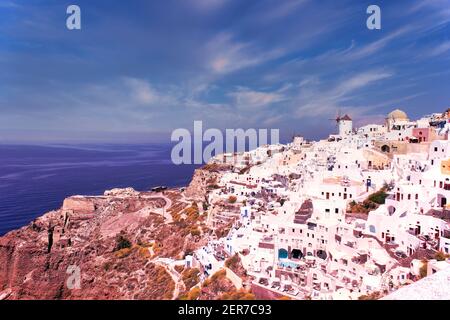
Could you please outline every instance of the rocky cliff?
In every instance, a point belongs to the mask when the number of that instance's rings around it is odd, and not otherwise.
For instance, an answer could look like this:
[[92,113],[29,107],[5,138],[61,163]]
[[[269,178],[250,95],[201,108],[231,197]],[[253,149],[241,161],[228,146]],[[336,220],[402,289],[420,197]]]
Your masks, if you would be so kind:
[[201,168],[195,170],[192,181],[186,189],[185,195],[189,198],[198,201],[202,201],[205,199],[205,195],[210,191],[218,187],[219,180],[221,175],[226,172],[232,169],[229,165],[209,164]]
[[0,299],[174,299],[175,283],[168,270],[158,263],[158,258],[181,259],[204,243],[201,232],[191,232],[198,227],[194,218],[189,222],[174,220],[170,212],[179,212],[191,206],[177,191],[171,190],[156,194],[135,191],[131,189],[117,189],[106,192],[104,196],[96,197],[77,196],[66,199],[61,209],[47,213],[25,227],[9,233],[0,239]]

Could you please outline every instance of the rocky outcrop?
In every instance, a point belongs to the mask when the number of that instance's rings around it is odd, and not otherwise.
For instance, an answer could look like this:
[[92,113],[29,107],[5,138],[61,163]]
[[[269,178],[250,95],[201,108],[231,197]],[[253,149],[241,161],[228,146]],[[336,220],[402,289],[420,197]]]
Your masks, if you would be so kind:
[[95,211],[95,203],[92,199],[84,197],[79,196],[75,196],[73,197],[69,197],[64,200],[62,210],[65,211],[71,211],[72,213],[81,214],[93,214]]
[[231,170],[231,167],[228,165],[208,164],[201,168],[195,170],[192,181],[186,189],[185,193],[186,197],[196,201],[202,201],[205,199],[205,195],[210,191],[219,187],[218,185],[221,175],[225,172]]
[[209,172],[202,169],[196,169],[194,173],[192,181],[186,189],[185,194],[187,198],[197,201],[201,201],[204,200],[204,196],[209,190],[216,182],[216,177],[212,177],[207,173]]
[[115,190],[99,197],[88,197],[78,196],[67,198],[61,209],[47,213],[21,229],[11,232],[0,238],[0,299],[171,299],[175,288],[173,280],[164,268],[152,262],[158,257],[173,258],[183,258],[186,251],[191,252],[205,243],[194,239],[191,234],[187,233],[183,225],[172,223],[160,213],[163,208],[169,211],[171,207],[179,205],[176,201],[170,200],[159,194],[132,192],[128,190]]

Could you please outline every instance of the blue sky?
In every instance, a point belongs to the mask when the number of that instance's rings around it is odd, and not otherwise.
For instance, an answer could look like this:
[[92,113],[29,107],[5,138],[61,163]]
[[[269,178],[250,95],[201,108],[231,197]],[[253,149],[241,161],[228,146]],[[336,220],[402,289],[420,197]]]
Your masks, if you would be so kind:
[[[311,138],[319,138],[333,131],[335,125],[327,119],[335,117],[338,111],[350,114],[357,125],[381,121],[388,112],[399,107],[413,118],[432,112],[441,112],[450,106],[450,0],[403,1],[227,0],[144,1],[80,0],[71,2],[44,0],[27,1],[0,0],[0,142],[20,141],[25,142],[65,141],[82,142],[123,142],[168,141],[174,128],[193,128],[193,120],[203,120],[204,127],[225,128],[280,128],[282,138],[298,133]],[[82,31],[66,30],[66,7],[71,4],[80,5],[82,14]],[[380,5],[382,12],[382,30],[366,29],[366,8],[371,4]]]

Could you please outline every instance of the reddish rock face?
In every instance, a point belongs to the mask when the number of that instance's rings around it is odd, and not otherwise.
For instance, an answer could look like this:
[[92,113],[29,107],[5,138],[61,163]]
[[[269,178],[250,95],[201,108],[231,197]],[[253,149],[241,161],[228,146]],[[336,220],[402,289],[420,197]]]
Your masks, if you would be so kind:
[[62,210],[65,211],[72,211],[73,213],[80,214],[91,214],[96,211],[95,210],[95,206],[94,201],[90,200],[89,198],[81,197],[71,197],[64,200]]
[[[73,197],[66,199],[61,209],[47,213],[27,226],[11,232],[0,238],[0,299],[171,299],[174,288],[173,280],[163,268],[152,264],[150,250],[157,256],[179,258],[185,252],[194,250],[205,243],[194,239],[183,227],[169,222],[156,212],[168,204],[163,197],[148,192],[135,195],[120,196],[114,195],[98,197]],[[69,287],[74,275],[73,267],[80,271],[80,288]],[[130,246],[118,251],[118,233],[128,240]],[[76,218],[81,214],[90,214],[90,218],[85,220]],[[172,201],[172,206],[180,207],[180,203]],[[153,243],[157,243],[157,247],[149,250]],[[166,209],[170,212],[171,207]]]
[[206,194],[213,189],[217,187],[216,183],[217,183],[221,175],[221,173],[230,169],[228,165],[205,165],[204,167],[195,170],[192,180],[188,187],[187,186],[185,194],[188,198],[199,201],[203,201]]

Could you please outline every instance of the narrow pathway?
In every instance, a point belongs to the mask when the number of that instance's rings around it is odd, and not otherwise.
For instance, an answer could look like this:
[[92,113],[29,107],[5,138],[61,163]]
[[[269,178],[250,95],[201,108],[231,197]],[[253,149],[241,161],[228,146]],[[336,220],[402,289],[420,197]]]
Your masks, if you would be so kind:
[[157,265],[164,267],[167,272],[168,272],[175,284],[175,286],[174,291],[172,296],[172,300],[175,300],[180,294],[180,292],[184,292],[186,289],[185,285],[180,274],[175,269],[173,265],[174,260],[167,258],[157,258],[151,262],[155,263]]
[[149,197],[148,199],[152,200],[153,199],[160,199],[162,198],[166,202],[163,208],[159,208],[164,212],[162,212],[163,218],[164,218],[168,221],[166,222],[169,223],[173,222],[173,219],[171,214],[166,211],[172,206],[172,200],[166,196],[161,193],[156,196]]

